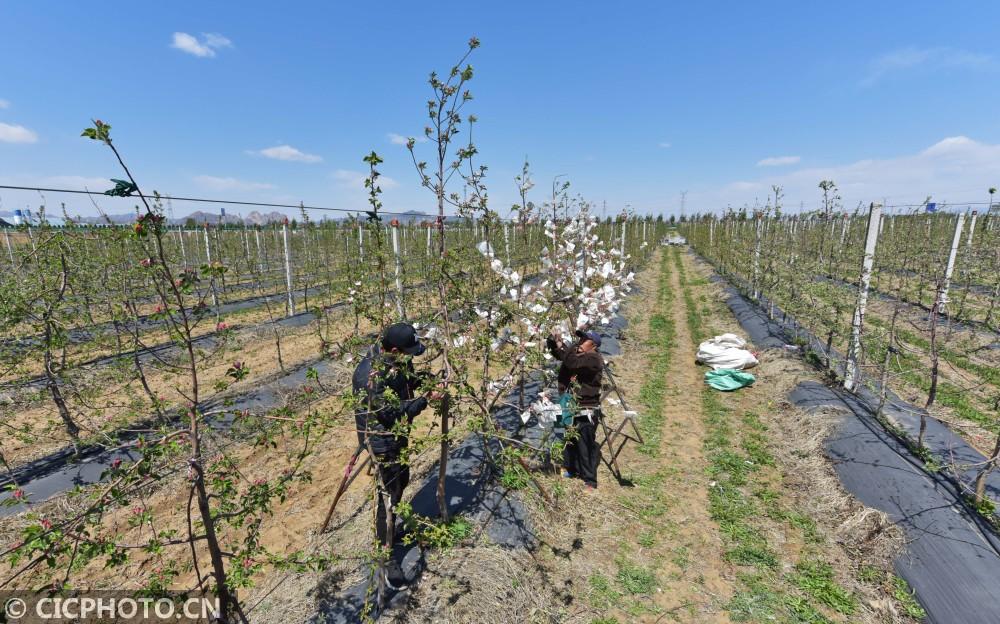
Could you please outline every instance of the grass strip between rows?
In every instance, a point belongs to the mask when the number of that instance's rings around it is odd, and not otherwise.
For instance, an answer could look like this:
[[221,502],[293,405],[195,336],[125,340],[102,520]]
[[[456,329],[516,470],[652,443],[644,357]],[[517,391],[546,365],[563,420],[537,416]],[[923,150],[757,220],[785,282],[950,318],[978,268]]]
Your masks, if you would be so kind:
[[[663,615],[662,609],[650,601],[650,597],[659,590],[661,584],[657,574],[662,566],[662,557],[649,557],[648,550],[664,539],[670,537],[677,528],[664,518],[673,503],[668,494],[669,468],[661,466],[652,472],[641,471],[629,476],[633,486],[620,497],[619,503],[635,514],[644,528],[621,538],[614,561],[617,571],[613,578],[597,572],[588,578],[590,605],[606,614],[592,620],[590,624],[619,624],[619,619],[606,611],[619,610],[628,614],[630,620],[651,615]],[[637,450],[650,458],[660,458],[665,400],[668,389],[667,376],[674,348],[676,329],[670,312],[674,294],[670,284],[671,273],[668,255],[664,253],[660,260],[655,307],[648,321],[646,372],[638,397],[642,408],[638,423],[644,442]]]
[[[725,546],[724,559],[738,568],[737,577],[741,586],[726,606],[734,622],[786,622],[808,624],[832,622],[831,615],[852,616],[858,609],[858,599],[835,580],[832,566],[823,560],[819,547],[825,542],[814,521],[806,515],[783,507],[776,461],[770,451],[766,425],[752,411],[735,418],[728,398],[706,387],[702,390],[701,401],[706,429],[704,443],[709,483],[709,515],[718,524]],[[679,270],[689,329],[695,347],[705,336],[707,331],[684,272],[680,253],[674,249],[674,260]],[[781,554],[767,538],[773,533],[770,523],[779,524],[781,529],[802,540],[804,547],[797,563],[786,573]]]

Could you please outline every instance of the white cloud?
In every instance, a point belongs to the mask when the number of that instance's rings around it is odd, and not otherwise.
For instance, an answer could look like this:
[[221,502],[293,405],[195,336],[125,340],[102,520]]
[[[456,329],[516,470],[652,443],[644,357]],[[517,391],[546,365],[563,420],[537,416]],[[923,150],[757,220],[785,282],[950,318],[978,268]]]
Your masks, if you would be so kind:
[[981,143],[962,135],[944,139],[916,153],[883,159],[866,159],[839,165],[806,168],[753,180],[736,181],[716,190],[693,193],[687,199],[692,213],[698,209],[720,211],[728,204],[736,207],[766,202],[773,184],[783,187],[785,210],[797,211],[801,202],[808,209],[817,207],[821,196],[818,185],[821,180],[832,180],[837,184],[845,208],[852,211],[859,202],[864,204],[885,199],[891,204],[919,203],[930,194],[940,203],[984,201],[988,187],[1000,185],[1000,145]]
[[759,160],[756,164],[758,167],[779,166],[784,166],[798,164],[801,159],[799,156],[779,156],[775,157],[770,157]]
[[209,47],[215,49],[232,47],[232,43],[230,39],[218,33],[202,33],[205,40],[205,44]]
[[36,143],[38,139],[37,134],[33,131],[20,125],[12,125],[0,122],[0,142],[11,143]]
[[10,102],[7,100],[0,98],[0,109],[6,109],[10,107]]
[[232,42],[227,38],[217,33],[202,33],[202,39],[200,40],[196,37],[187,33],[181,32],[174,32],[171,47],[193,55],[199,57],[215,57],[217,49],[227,48],[232,47]]
[[308,163],[315,163],[320,162],[324,159],[317,155],[305,153],[287,144],[248,152],[249,154],[257,155],[276,160],[290,161]]
[[[340,187],[353,190],[364,189],[364,181],[370,175],[366,172],[357,171],[351,170],[339,169],[333,172],[332,177]],[[383,175],[378,178],[378,186],[384,190],[388,190],[399,185],[394,179]]]
[[929,71],[958,68],[985,69],[995,65],[993,57],[987,54],[976,53],[964,50],[946,47],[920,48],[911,46],[883,54],[870,62],[867,75],[861,82],[861,86],[872,86],[887,75],[921,69]]
[[199,175],[194,177],[194,181],[199,185],[209,190],[222,191],[249,191],[264,190],[276,188],[273,184],[241,180],[233,177],[220,177],[205,175]]
[[[405,146],[408,142],[408,137],[399,134],[393,133],[388,133],[387,136],[391,143],[397,145],[401,145]],[[416,143],[423,143],[427,141],[427,138],[424,136],[417,136],[413,137]]]
[[661,142],[657,145],[661,148],[669,148],[673,145],[669,142]]

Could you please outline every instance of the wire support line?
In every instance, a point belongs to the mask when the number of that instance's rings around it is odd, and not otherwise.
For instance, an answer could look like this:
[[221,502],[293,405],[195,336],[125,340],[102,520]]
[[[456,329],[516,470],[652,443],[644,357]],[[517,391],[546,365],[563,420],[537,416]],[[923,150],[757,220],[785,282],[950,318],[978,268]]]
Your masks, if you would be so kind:
[[[355,209],[337,208],[296,204],[287,204],[199,198],[183,197],[161,194],[162,198],[174,201],[259,207],[282,208],[313,210],[339,212],[357,214],[364,214],[370,211],[364,208]],[[102,192],[85,190],[33,187],[24,186],[0,185],[0,189],[89,195],[107,197],[115,199],[129,199],[138,198],[138,195],[121,198],[113,196],[107,196]],[[437,214],[410,212],[396,212],[379,210],[379,214],[396,216],[437,218]],[[461,215],[445,214],[446,218],[462,217]]]

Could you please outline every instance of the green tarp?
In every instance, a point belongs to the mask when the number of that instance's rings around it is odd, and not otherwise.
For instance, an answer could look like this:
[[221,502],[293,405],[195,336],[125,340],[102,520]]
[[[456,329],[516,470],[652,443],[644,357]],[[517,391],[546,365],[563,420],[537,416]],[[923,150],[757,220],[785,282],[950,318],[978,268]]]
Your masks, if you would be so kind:
[[755,382],[755,377],[751,374],[743,371],[732,369],[718,369],[720,370],[708,371],[705,375],[705,382],[714,389],[722,391],[733,391],[750,385]]

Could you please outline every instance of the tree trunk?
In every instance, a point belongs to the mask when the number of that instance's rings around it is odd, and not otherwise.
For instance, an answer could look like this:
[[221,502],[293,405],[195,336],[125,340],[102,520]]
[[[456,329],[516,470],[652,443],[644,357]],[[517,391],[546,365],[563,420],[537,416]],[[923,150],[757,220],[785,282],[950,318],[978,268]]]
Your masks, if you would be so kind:
[[989,475],[996,467],[1000,461],[1000,435],[998,435],[992,454],[977,476],[975,483],[975,500],[977,504],[982,503],[985,497],[986,480]]

